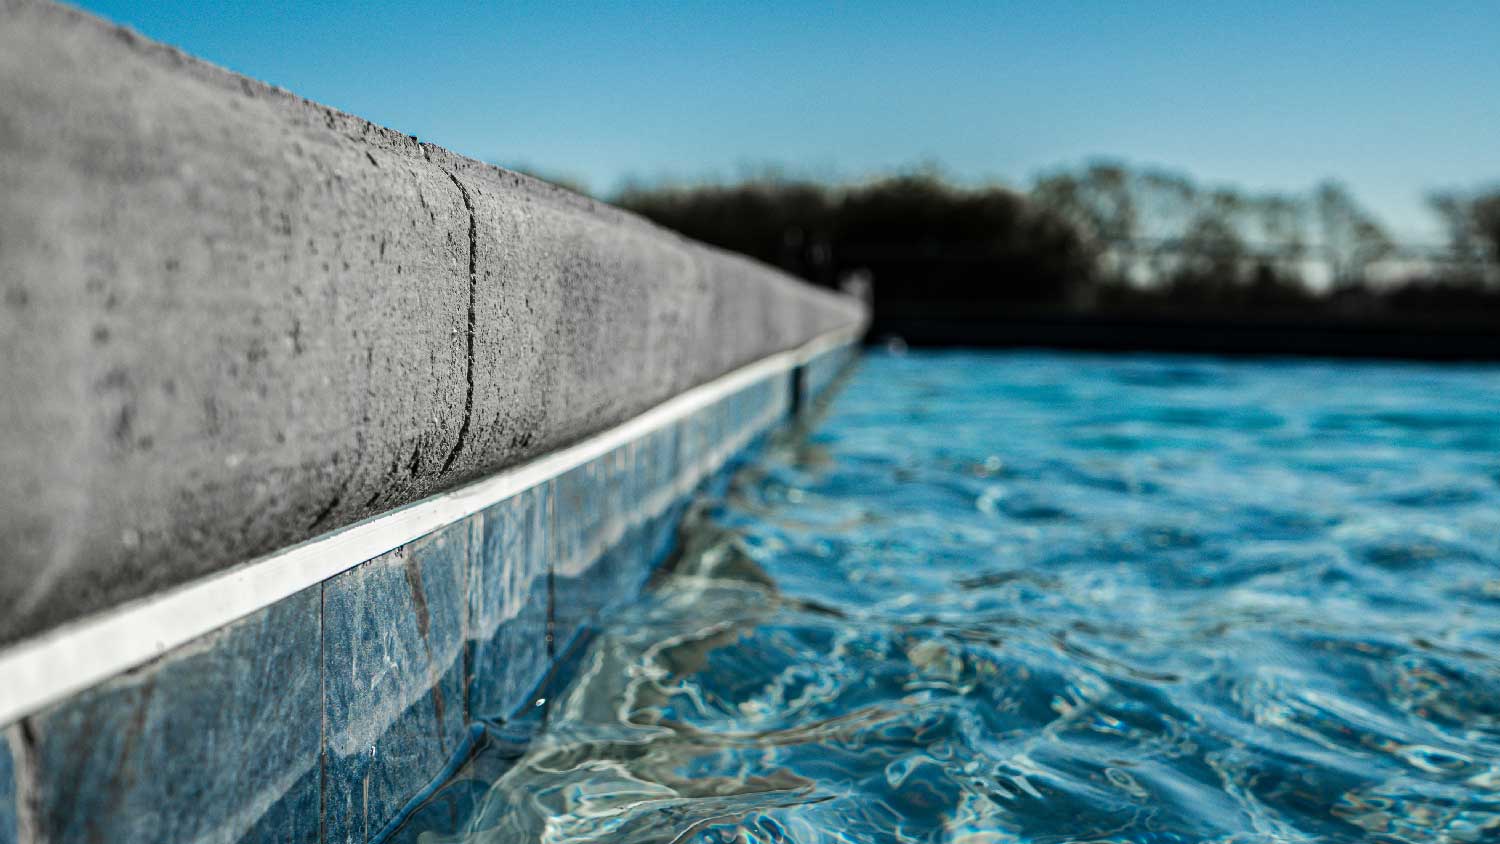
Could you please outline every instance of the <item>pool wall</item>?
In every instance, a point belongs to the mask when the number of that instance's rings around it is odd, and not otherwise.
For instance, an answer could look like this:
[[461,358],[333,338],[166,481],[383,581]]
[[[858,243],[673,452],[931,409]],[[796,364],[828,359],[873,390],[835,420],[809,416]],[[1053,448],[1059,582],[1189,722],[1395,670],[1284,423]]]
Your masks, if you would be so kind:
[[541,708],[532,692],[557,659],[612,607],[632,599],[672,548],[685,507],[852,362],[868,313],[859,302],[809,287],[757,263],[693,243],[612,207],[452,153],[211,66],[66,7],[30,0],[0,1],[0,415],[0,729],[0,844],[75,841],[372,841],[473,745],[476,732]]

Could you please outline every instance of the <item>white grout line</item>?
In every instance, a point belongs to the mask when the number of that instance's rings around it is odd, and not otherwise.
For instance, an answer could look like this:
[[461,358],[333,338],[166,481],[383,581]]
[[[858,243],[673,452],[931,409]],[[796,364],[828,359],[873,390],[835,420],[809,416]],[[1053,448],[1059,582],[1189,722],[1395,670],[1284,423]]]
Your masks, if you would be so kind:
[[0,651],[0,727],[167,652],[360,564],[464,518],[673,423],[757,381],[784,373],[824,352],[857,341],[860,331],[840,328],[793,350],[777,353],[684,392],[611,429],[463,487],[427,498],[182,586],[65,625]]

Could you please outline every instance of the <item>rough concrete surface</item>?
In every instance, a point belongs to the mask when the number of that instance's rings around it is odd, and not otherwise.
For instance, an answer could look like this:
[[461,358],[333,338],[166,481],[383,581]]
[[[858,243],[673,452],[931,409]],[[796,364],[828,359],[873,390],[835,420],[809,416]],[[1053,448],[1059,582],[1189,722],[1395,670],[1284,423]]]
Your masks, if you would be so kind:
[[215,571],[489,473],[625,420],[682,390],[829,330],[863,323],[862,306],[545,183],[470,160],[196,60],[80,12],[37,0],[0,0],[0,606],[0,644]]

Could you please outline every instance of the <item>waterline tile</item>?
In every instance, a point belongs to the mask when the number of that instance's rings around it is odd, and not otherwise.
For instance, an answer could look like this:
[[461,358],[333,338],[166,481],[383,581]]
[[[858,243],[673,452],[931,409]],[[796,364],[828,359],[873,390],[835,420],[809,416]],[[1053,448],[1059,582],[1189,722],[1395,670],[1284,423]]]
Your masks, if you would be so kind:
[[29,718],[35,741],[36,806],[40,841],[156,842],[213,840],[252,842],[317,841],[319,810],[319,747],[322,722],[318,616],[321,590],[315,586],[139,668]]
[[471,718],[499,723],[509,720],[531,702],[528,698],[547,672],[550,655],[547,639],[550,602],[548,569],[552,516],[553,483],[549,482],[524,491],[482,512],[481,538],[471,558],[469,647],[472,678],[468,689]]
[[366,843],[440,770],[464,743],[467,721],[463,651],[467,635],[469,554],[475,522],[469,518],[327,581],[323,588],[325,704],[324,842]]

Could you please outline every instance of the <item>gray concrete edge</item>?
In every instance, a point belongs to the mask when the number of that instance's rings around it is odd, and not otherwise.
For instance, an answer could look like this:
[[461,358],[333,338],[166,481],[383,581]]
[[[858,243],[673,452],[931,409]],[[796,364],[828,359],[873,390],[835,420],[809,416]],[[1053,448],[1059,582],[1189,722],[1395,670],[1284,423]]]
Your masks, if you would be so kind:
[[686,240],[634,216],[527,177],[463,157],[197,60],[80,12],[40,0],[0,1],[0,356],[0,539],[7,557],[0,571],[0,646],[185,583],[466,483],[574,443],[746,364],[838,329],[860,330],[869,315],[854,300],[810,287],[761,264]]

